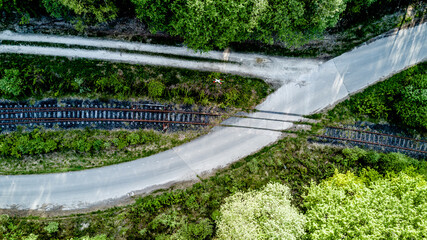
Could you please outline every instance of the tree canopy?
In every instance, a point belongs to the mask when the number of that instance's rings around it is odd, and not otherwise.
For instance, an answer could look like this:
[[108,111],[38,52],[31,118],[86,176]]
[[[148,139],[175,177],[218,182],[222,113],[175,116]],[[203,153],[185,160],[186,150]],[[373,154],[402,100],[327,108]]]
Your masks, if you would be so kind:
[[228,46],[230,42],[237,42],[251,39],[255,39],[270,44],[277,40],[289,46],[300,45],[313,38],[328,27],[332,27],[338,22],[340,14],[345,10],[346,2],[342,0],[234,0],[227,1],[213,0],[178,0],[174,1],[166,0],[131,0],[136,6],[137,17],[148,23],[152,31],[167,31],[172,34],[183,37],[188,46],[195,49],[209,50],[215,47],[224,48]]
[[259,191],[253,191],[244,193],[238,192],[231,196],[225,199],[225,203],[221,207],[220,212],[221,214],[219,220],[217,220],[217,237],[220,239],[240,239],[244,240],[257,239],[296,239],[304,234],[305,217],[295,208],[291,204],[291,195],[288,187],[278,183],[270,183]]
[[376,1],[390,1],[387,0],[252,0],[118,0],[0,0],[0,9],[8,12],[17,11],[24,15],[30,12],[44,11],[56,18],[62,17],[74,22],[76,28],[84,29],[83,23],[91,25],[110,21],[117,18],[120,10],[129,7],[130,1],[134,5],[130,7],[135,13],[137,18],[144,22],[153,33],[161,31],[165,31],[174,36],[180,36],[189,47],[198,50],[210,50],[214,48],[227,48],[231,42],[239,42],[249,40],[257,40],[269,44],[278,42],[289,47],[301,45],[320,36],[325,29],[335,26],[346,10],[353,13],[367,8]]
[[307,210],[306,214],[307,220],[307,234],[308,239],[423,239],[427,237],[427,196],[427,183],[423,177],[410,171],[404,171],[396,174],[392,173],[384,176],[373,170],[364,170],[359,178],[350,172],[343,174],[336,172],[333,177],[318,184],[312,184],[305,198],[304,203]]

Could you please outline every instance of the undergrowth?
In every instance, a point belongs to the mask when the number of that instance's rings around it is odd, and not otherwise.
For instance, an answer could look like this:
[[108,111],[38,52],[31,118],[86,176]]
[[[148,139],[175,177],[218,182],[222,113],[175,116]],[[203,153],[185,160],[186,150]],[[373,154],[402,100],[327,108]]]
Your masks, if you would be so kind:
[[[163,102],[172,102],[178,104],[197,104],[207,106],[212,106],[244,108],[251,108],[257,104],[272,91],[271,87],[263,81],[259,79],[243,77],[213,72],[202,72],[191,70],[120,63],[113,63],[101,61],[80,59],[70,59],[62,57],[52,57],[14,54],[0,54],[0,98],[15,100],[21,100],[30,98],[34,99],[72,97],[107,99],[136,100],[148,99]],[[214,83],[214,79],[222,79],[222,84]]]
[[324,120],[329,123],[338,122],[346,124],[351,124],[357,121],[370,121],[376,123],[385,121],[405,129],[415,134],[427,135],[427,62],[424,62],[399,73],[382,82],[369,87],[365,90],[352,96],[343,102],[338,104],[335,108],[327,112]]
[[194,138],[203,134],[204,130],[196,130],[167,133],[163,133],[153,130],[114,130],[110,131],[86,128],[87,129],[63,130],[53,130],[37,129],[30,131],[18,131],[0,135],[0,174],[32,174],[62,172],[79,170],[110,165],[133,160],[155,154],[166,150],[189,141]]

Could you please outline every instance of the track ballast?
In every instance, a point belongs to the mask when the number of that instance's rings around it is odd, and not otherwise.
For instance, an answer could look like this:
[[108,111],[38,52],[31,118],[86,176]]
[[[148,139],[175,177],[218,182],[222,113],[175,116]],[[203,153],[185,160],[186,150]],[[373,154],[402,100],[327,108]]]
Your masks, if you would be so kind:
[[323,134],[317,135],[319,139],[335,143],[348,143],[353,145],[357,145],[384,151],[387,152],[401,152],[411,156],[426,158],[427,156],[427,140],[417,139],[399,136],[389,134],[349,128],[328,126],[324,130]]
[[59,104],[52,101],[33,105],[29,105],[16,103],[0,103],[0,127],[4,130],[15,130],[17,126],[21,125],[33,127],[40,126],[47,128],[57,126],[61,128],[76,128],[89,126],[99,128],[111,129],[114,128],[152,128],[160,130],[172,129],[176,130],[185,128],[189,126],[204,126],[211,125],[211,118],[219,116],[218,114],[200,111],[178,110],[166,105],[146,103],[131,103],[127,102],[118,104],[104,103],[93,101],[94,102],[66,103]]

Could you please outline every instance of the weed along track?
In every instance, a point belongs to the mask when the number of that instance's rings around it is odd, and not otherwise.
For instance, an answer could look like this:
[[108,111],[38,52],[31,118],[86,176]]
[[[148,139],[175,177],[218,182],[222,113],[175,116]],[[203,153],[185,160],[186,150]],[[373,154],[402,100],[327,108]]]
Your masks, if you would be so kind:
[[175,109],[171,106],[158,104],[125,102],[115,103],[105,103],[94,101],[85,103],[81,101],[77,103],[71,102],[59,104],[49,100],[48,102],[31,105],[15,103],[0,103],[0,125],[3,130],[15,130],[18,125],[35,126],[42,126],[46,128],[51,128],[55,126],[66,128],[92,127],[109,129],[116,128],[151,128],[161,130],[171,129],[172,130],[180,130],[190,126],[204,126],[211,125],[211,119],[220,116],[216,113],[204,112],[203,110],[197,111]]
[[426,140],[410,138],[383,133],[368,131],[364,130],[347,128],[341,127],[335,127],[327,126],[322,135],[317,135],[318,139],[325,140],[335,142],[346,142],[367,147],[372,147],[376,149],[380,149],[389,152],[400,152],[405,153],[409,155],[423,158],[427,157],[427,142]]

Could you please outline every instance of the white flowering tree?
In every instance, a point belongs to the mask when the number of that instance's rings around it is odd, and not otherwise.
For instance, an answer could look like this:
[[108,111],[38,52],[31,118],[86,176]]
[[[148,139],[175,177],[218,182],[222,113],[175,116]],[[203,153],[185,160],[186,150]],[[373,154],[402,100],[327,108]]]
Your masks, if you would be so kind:
[[294,207],[291,204],[291,195],[288,187],[278,183],[270,183],[261,190],[244,193],[239,192],[225,199],[225,203],[221,206],[219,219],[217,221],[217,235],[218,239],[242,239],[246,240],[257,239],[287,239],[289,240],[296,239],[304,234],[305,217]]
[[349,172],[345,174],[336,173],[333,177],[317,185],[312,184],[304,201],[307,208],[307,237],[314,240],[321,239],[427,239],[427,183],[423,177],[415,174],[400,173],[385,177],[372,170],[365,172],[362,177],[358,177]]

